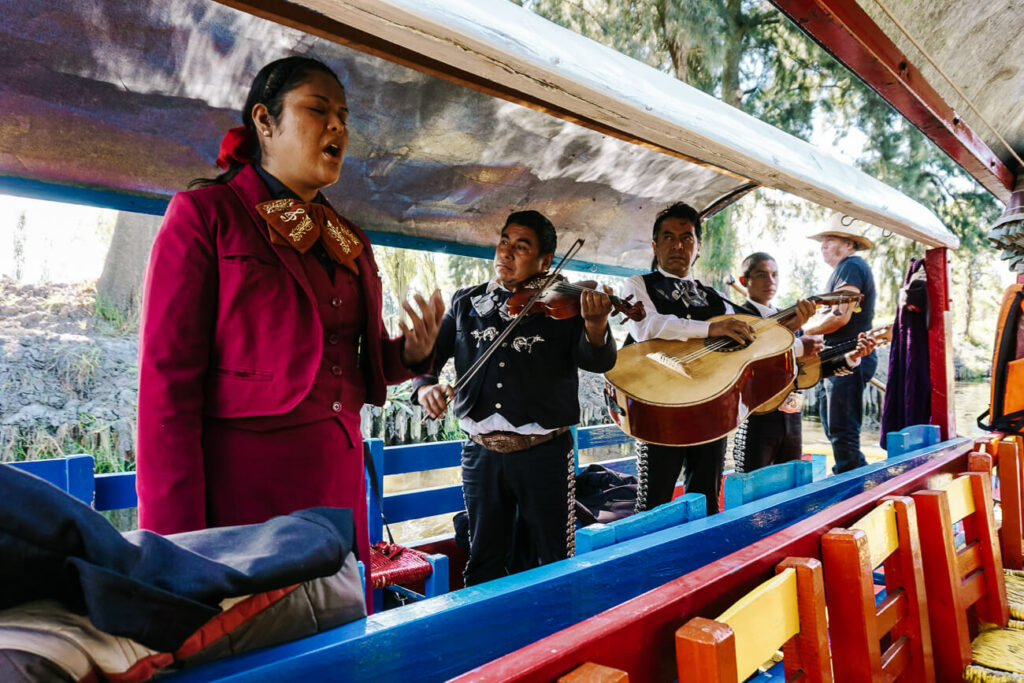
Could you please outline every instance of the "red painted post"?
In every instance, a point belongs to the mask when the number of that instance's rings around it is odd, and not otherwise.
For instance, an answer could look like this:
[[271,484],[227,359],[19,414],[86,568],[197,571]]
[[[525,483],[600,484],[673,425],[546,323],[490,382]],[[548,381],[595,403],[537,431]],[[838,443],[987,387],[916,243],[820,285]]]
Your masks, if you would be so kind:
[[944,248],[935,248],[927,250],[925,263],[929,306],[929,362],[931,385],[931,423],[940,426],[942,439],[949,439],[957,433],[954,409],[954,381],[952,347],[952,320],[949,291],[950,273],[948,250]]
[[726,624],[702,617],[695,617],[677,630],[675,637],[678,681],[682,683],[736,683],[738,679],[735,639],[732,629]]
[[[980,546],[982,558],[982,570],[984,574],[985,592],[976,607],[977,616],[982,621],[1006,627],[1010,614],[1003,573],[1003,565],[1000,549],[996,537],[991,490],[991,478],[988,473],[971,472],[963,476],[970,476],[976,511],[973,515],[973,528]],[[991,469],[991,459],[988,467]]]
[[1000,483],[1000,500],[1002,508],[1002,525],[999,531],[1000,542],[1005,567],[1012,569],[1024,569],[1024,505],[1021,500],[1024,489],[1024,472],[1022,472],[1021,443],[1020,437],[1007,437],[998,442],[998,468]]
[[906,681],[911,682],[929,682],[935,680],[935,668],[924,576],[923,560],[921,551],[916,507],[912,498],[904,496],[891,496],[882,500],[892,500],[895,506],[900,551],[886,561],[885,570],[887,590],[892,593],[898,584],[908,595],[908,613],[891,632],[893,642],[905,635],[913,643],[912,660],[908,666]]
[[960,589],[961,581],[952,530],[952,524],[947,493],[940,490],[923,490],[912,494],[918,516],[928,607],[937,680],[943,682],[961,682],[963,669],[971,662],[970,638],[966,610],[962,604]]
[[624,671],[593,663],[588,662],[581,665],[569,673],[559,678],[557,683],[629,683],[628,674]]
[[822,560],[825,572],[828,609],[832,617],[831,632],[835,679],[839,683],[854,683],[873,680],[873,674],[882,670],[880,641],[875,628],[875,596],[872,583],[872,570],[867,536],[863,530],[836,528],[826,533],[822,539]]
[[[787,681],[805,681],[809,683],[833,683],[833,676],[827,624],[824,580],[821,562],[815,558],[797,557],[787,557],[776,566],[776,575],[788,568],[795,568],[797,577],[797,595],[800,624],[800,632],[783,646],[783,662]],[[802,672],[804,678],[799,677]]]

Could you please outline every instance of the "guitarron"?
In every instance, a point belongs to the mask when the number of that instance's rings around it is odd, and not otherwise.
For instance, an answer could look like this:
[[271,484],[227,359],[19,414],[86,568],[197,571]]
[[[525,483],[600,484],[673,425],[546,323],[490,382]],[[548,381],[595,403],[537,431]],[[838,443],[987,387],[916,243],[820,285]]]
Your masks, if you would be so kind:
[[[755,329],[756,339],[743,345],[727,337],[697,338],[683,341],[654,339],[624,347],[619,351],[615,367],[606,374],[606,398],[612,420],[627,434],[645,442],[672,446],[695,445],[716,440],[739,426],[748,415],[765,403],[790,390],[796,377],[797,367],[793,349],[794,334],[779,323],[795,315],[796,307],[790,307],[768,318],[740,314],[712,317],[709,323],[733,317],[745,321]],[[859,301],[864,295],[842,291],[809,297],[810,301],[820,305],[833,305]]]

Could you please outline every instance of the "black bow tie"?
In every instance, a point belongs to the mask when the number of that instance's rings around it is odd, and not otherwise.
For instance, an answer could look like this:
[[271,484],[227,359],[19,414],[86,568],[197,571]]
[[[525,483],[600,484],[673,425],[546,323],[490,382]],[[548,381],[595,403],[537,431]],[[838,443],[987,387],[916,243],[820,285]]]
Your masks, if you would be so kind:
[[707,306],[707,299],[703,290],[697,286],[694,281],[677,279],[673,281],[673,290],[670,296],[674,299],[683,301],[689,307]]

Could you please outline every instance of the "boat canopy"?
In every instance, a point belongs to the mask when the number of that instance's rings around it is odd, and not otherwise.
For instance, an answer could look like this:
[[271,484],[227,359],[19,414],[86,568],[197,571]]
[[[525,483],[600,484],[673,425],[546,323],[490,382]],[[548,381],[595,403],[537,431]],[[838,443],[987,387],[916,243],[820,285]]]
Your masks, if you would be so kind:
[[6,3],[0,23],[4,56],[0,95],[5,118],[0,130],[0,190],[156,213],[193,178],[214,175],[213,163],[223,131],[239,123],[237,110],[256,71],[267,62],[290,53],[313,56],[335,68],[347,89],[351,113],[351,138],[340,181],[324,193],[338,208],[382,242],[488,256],[499,228],[511,209],[536,208],[553,218],[565,245],[579,235],[588,239],[580,259],[597,270],[624,274],[642,269],[650,255],[650,227],[657,210],[682,199],[709,215],[758,185],[782,189],[931,246],[957,246],[957,240],[929,210],[895,190],[819,150],[681,82],[503,0],[329,0],[230,2],[233,7],[208,1],[46,0],[30,3]]

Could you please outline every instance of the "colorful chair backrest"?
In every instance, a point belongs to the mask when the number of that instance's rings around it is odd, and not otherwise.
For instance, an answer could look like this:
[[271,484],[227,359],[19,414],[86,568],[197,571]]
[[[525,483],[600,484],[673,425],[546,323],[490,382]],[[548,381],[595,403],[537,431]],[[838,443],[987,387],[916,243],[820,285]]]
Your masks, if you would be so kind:
[[[977,621],[1003,626],[1008,624],[1009,610],[1002,572],[1003,567],[1000,549],[996,539],[990,479],[991,457],[987,454],[972,454],[975,467],[986,471],[973,471],[961,475],[940,489],[919,491],[912,494],[917,510],[935,664],[938,680],[959,680],[963,670],[971,661],[971,632]],[[953,526],[961,520],[963,524],[965,544],[957,548]]]
[[[831,635],[835,681],[857,683],[863,681],[933,681],[935,677],[915,505],[911,498],[900,496],[885,499],[872,511],[846,529],[834,529],[822,536],[822,551]],[[873,570],[883,564],[886,588],[885,600],[876,605]],[[882,648],[883,638],[889,646]]]
[[776,568],[776,576],[762,584],[739,600],[716,620],[694,617],[676,632],[676,651],[679,683],[737,683],[746,679],[773,656],[779,648],[783,649],[786,681],[829,682],[833,681],[829,651],[821,562],[808,558],[786,558]]

